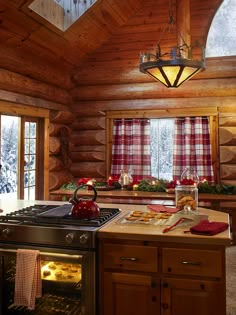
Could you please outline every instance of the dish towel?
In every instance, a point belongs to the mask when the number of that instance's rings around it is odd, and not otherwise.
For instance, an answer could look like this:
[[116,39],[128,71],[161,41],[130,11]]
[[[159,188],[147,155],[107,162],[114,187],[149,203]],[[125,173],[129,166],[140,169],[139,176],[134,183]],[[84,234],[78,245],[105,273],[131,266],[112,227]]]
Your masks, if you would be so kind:
[[196,224],[196,225],[191,227],[190,230],[190,232],[194,234],[207,235],[209,236],[217,234],[224,231],[228,229],[229,225],[228,223],[222,222],[210,222],[207,220],[203,220]]
[[37,250],[30,250],[18,249],[16,256],[16,271],[15,284],[14,301],[14,305],[19,306],[26,306],[30,310],[34,310],[35,306],[35,299],[41,297],[42,295],[41,269],[40,260],[40,252]]

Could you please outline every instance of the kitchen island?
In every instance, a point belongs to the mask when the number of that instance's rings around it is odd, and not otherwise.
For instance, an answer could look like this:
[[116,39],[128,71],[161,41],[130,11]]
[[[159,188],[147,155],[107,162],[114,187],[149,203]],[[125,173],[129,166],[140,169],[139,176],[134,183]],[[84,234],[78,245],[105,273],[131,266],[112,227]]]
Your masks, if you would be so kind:
[[[124,224],[125,217],[132,211],[147,211],[147,206],[118,205],[122,210],[122,215],[100,229],[98,233],[99,242],[100,270],[100,311],[99,315],[177,315],[206,315],[213,314],[226,315],[225,253],[225,247],[231,243],[229,230],[220,233],[213,236],[194,235],[189,232],[189,225],[184,224],[177,227],[167,233],[163,233],[164,226],[139,224]],[[206,209],[199,209],[199,214],[208,216],[210,221],[228,222],[228,214]]]
[[[119,190],[102,191],[97,191],[98,195],[97,197],[97,201],[103,203],[110,203],[117,204],[115,203],[136,204],[162,204],[168,206],[175,206],[175,193],[157,192],[135,191]],[[198,196],[199,206],[202,207],[227,212],[230,216],[230,221],[233,241],[236,243],[236,195],[230,194],[221,194],[199,193]],[[60,189],[49,192],[52,199],[61,200],[64,198],[67,200],[73,195],[73,190]],[[93,192],[85,190],[80,190],[79,193],[83,196],[90,197]]]
[[[145,213],[148,209],[146,205],[117,204],[99,203],[100,208],[119,208],[121,211],[119,215],[112,219],[96,231],[97,246],[96,251],[96,257],[98,277],[98,315],[207,315],[211,314],[226,315],[226,287],[225,248],[231,242],[229,229],[213,236],[193,235],[188,231],[192,223],[186,223],[177,226],[167,233],[163,233],[163,229],[169,225],[171,221],[161,222],[157,224],[136,223],[126,224],[126,217],[134,211]],[[0,206],[3,215],[23,207],[38,204],[64,204],[64,202],[46,201],[0,200]],[[217,221],[229,223],[229,215],[222,212],[200,208],[199,215],[208,217],[210,221]],[[57,235],[57,229],[44,227],[44,231],[49,230],[53,240],[57,243],[66,228],[61,227]],[[67,245],[73,244],[73,233],[77,233],[75,228],[74,232],[65,235]],[[1,231],[2,235],[11,239],[14,233],[5,233],[10,231],[5,227],[5,232]],[[174,222],[178,213],[171,216]],[[27,235],[27,225],[23,234]],[[46,243],[48,239],[42,236]]]

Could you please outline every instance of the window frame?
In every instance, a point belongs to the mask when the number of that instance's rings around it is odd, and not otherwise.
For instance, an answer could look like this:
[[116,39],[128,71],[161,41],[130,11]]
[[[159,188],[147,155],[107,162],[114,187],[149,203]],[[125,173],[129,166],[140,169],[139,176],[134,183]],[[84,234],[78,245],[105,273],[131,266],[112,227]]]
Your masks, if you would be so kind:
[[214,179],[215,183],[219,183],[219,148],[218,143],[219,135],[218,121],[219,115],[217,107],[202,108],[197,109],[191,108],[173,108],[154,110],[136,110],[114,111],[107,111],[106,114],[106,172],[106,178],[110,175],[112,156],[113,127],[113,120],[121,118],[146,118],[150,119],[184,117],[188,117],[205,116],[209,117],[210,123],[210,130],[211,146],[213,167],[214,175]]
[[[33,118],[38,118],[39,124],[39,129],[38,136],[39,134],[38,142],[38,146],[37,150],[42,155],[37,157],[38,163],[38,168],[43,171],[38,172],[36,190],[35,189],[37,199],[46,200],[49,198],[49,117],[50,111],[46,109],[36,108],[29,106],[10,102],[0,101],[0,115],[7,115],[18,116],[22,118],[23,122],[25,116],[26,120]],[[18,198],[22,198],[22,193],[20,193],[21,189],[18,189]],[[22,183],[22,178],[21,174],[19,179],[18,177],[18,182]],[[22,150],[20,148],[20,156]],[[22,148],[23,143],[21,143]]]

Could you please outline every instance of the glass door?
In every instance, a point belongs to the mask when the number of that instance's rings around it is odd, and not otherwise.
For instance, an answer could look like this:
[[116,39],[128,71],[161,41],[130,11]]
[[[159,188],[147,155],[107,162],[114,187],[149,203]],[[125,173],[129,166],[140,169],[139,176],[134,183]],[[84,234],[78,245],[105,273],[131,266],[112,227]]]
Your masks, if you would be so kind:
[[44,144],[43,119],[33,117],[0,115],[0,170],[0,195],[1,199],[22,199],[27,200],[42,199],[42,193],[40,194],[39,186],[43,186],[43,179],[44,171],[40,172],[38,170],[43,170],[44,166]]

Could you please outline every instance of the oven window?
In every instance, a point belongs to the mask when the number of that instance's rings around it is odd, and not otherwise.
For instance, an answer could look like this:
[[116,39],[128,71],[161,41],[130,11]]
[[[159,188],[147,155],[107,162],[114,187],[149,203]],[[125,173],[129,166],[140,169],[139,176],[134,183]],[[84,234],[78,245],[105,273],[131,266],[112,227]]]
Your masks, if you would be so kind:
[[63,315],[80,315],[84,314],[84,309],[83,272],[83,268],[82,263],[63,259],[50,259],[42,257],[41,260],[41,269],[42,289],[43,293],[41,298],[36,299],[36,305],[34,310],[29,310],[24,306],[14,306],[14,291],[16,267],[16,256],[10,255],[5,255],[3,261],[3,279],[2,299],[1,304],[3,304],[3,308],[0,313],[1,315],[18,314]]

